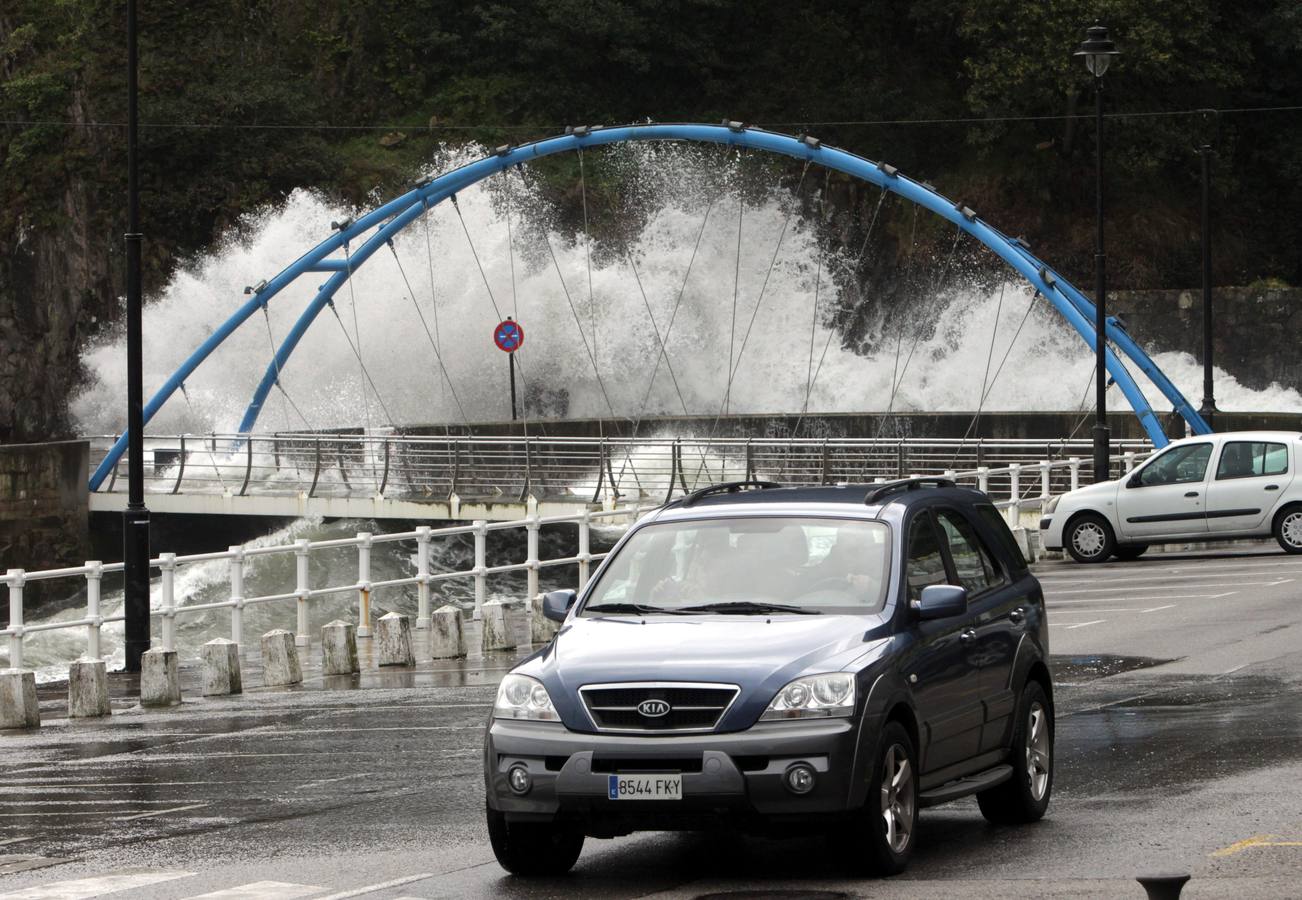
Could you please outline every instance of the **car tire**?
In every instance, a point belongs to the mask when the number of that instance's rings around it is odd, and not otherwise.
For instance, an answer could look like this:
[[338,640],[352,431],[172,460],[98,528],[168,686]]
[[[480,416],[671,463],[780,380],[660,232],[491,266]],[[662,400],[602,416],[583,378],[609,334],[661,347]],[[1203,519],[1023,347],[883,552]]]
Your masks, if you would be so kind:
[[1302,553],[1302,505],[1296,505],[1285,508],[1277,515],[1273,527],[1274,536],[1284,551],[1296,554]]
[[1126,545],[1119,545],[1115,547],[1113,554],[1118,560],[1125,561],[1132,561],[1139,558],[1149,549],[1149,545],[1143,544],[1128,544]]
[[995,787],[977,794],[978,805],[984,817],[994,824],[1013,825],[1035,822],[1043,817],[1048,807],[1052,791],[1053,769],[1054,723],[1052,708],[1042,685],[1037,681],[1029,681],[1023,689],[1018,707],[1010,760],[1014,771],[1011,778]]
[[1112,555],[1116,548],[1115,536],[1110,525],[1104,517],[1095,513],[1086,513],[1072,519],[1068,524],[1063,542],[1068,552],[1076,562],[1089,564],[1107,561]]
[[508,823],[504,814],[488,807],[486,813],[490,842],[497,861],[506,871],[519,876],[552,876],[566,874],[577,861],[584,843],[584,834],[576,829],[545,823]]
[[912,855],[916,836],[918,805],[917,757],[913,741],[908,732],[899,722],[891,721],[882,729],[873,758],[867,797],[864,806],[855,817],[849,829],[838,831],[836,843],[843,854],[863,874],[885,876],[897,874],[906,868]]

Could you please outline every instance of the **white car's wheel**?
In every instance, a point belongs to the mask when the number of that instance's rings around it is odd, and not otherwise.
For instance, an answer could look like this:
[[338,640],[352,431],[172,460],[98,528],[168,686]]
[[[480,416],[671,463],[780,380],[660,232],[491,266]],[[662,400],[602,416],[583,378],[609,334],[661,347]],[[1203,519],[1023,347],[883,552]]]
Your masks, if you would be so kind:
[[1302,506],[1295,506],[1283,509],[1276,518],[1274,528],[1274,534],[1279,544],[1288,553],[1302,553]]
[[1081,563],[1097,563],[1105,561],[1111,557],[1115,549],[1115,538],[1110,525],[1103,517],[1095,513],[1086,513],[1075,518],[1068,524],[1064,538],[1065,547],[1074,560]]

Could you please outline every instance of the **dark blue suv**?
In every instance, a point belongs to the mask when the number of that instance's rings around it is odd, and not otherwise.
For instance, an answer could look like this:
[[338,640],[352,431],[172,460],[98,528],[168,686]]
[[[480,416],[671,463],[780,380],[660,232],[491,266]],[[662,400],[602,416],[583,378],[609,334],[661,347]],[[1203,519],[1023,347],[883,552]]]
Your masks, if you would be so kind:
[[580,597],[568,590],[546,595],[544,612],[562,625],[552,643],[514,668],[501,683],[488,729],[484,756],[488,828],[497,859],[518,875],[564,873],[575,863],[586,837],[612,837],[640,830],[730,828],[771,834],[820,828],[852,850],[843,857],[879,875],[901,871],[912,854],[918,809],[975,793],[985,818],[998,823],[1027,823],[1043,817],[1051,797],[1054,723],[1044,599],[1003,519],[985,495],[941,479],[918,478],[876,485],[788,488],[761,481],[718,485],[689,495],[643,518],[619,541]]

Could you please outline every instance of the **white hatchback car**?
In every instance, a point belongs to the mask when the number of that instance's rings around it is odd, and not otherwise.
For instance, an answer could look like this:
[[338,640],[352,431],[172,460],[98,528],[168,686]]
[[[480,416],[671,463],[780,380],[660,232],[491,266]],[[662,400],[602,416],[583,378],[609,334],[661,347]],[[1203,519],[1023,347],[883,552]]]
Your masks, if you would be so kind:
[[1302,554],[1302,477],[1298,476],[1302,446],[1302,434],[1286,432],[1230,432],[1181,438],[1156,453],[1122,479],[1094,484],[1050,499],[1039,525],[1043,547],[1050,550],[1065,549],[1077,562],[1102,562],[1114,556],[1124,560],[1138,558],[1151,543],[1247,538],[1273,535],[1286,552]]

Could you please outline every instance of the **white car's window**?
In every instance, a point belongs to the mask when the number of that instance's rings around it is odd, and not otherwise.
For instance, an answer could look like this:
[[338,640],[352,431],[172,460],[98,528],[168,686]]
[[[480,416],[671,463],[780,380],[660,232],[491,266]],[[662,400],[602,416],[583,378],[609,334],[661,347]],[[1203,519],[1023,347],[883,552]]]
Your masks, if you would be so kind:
[[882,523],[869,521],[784,517],[741,517],[651,524],[635,532],[612,559],[587,598],[583,611],[601,615],[600,606],[622,604],[671,613],[692,611],[692,607],[729,602],[780,604],[829,612],[845,611],[859,613],[879,609],[883,604],[890,557],[889,529]]
[[1215,477],[1219,480],[1238,478],[1279,475],[1286,474],[1288,470],[1288,457],[1286,444],[1266,442],[1231,441],[1224,445]]
[[1139,486],[1152,486],[1202,481],[1205,476],[1212,450],[1212,443],[1199,443],[1174,447],[1157,457],[1139,473]]

